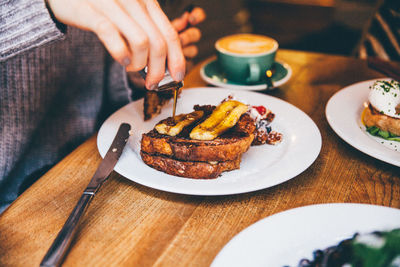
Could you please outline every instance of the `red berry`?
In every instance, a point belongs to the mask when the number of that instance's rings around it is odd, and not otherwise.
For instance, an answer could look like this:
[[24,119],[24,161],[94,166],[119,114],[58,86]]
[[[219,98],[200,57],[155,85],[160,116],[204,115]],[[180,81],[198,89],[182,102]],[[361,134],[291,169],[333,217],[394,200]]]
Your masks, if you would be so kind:
[[264,115],[266,112],[266,108],[263,106],[253,106],[258,112],[260,115]]

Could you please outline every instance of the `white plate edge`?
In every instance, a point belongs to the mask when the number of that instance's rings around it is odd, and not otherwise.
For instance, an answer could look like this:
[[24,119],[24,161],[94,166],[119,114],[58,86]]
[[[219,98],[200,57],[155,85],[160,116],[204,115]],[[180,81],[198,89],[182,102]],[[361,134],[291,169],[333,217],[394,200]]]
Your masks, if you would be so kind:
[[[400,209],[374,204],[358,203],[345,203],[334,202],[330,203],[326,203],[312,204],[293,208],[282,211],[263,218],[248,226],[243,229],[238,233],[231,238],[218,253],[213,260],[210,267],[217,267],[222,266],[221,263],[224,263],[225,254],[229,254],[229,250],[237,244],[241,239],[246,238],[246,236],[262,226],[262,225],[282,216],[293,216],[293,214],[297,214],[303,211],[316,210],[326,207],[332,209],[342,208],[349,209],[356,209],[360,207],[363,209],[369,208],[385,210],[400,213]],[[318,247],[314,249],[325,249]]]
[[[372,83],[377,80],[387,79],[385,78],[381,78],[377,79],[374,79],[362,81],[344,87],[331,96],[326,105],[325,110],[325,116],[331,128],[339,137],[351,146],[364,153],[374,158],[396,166],[400,167],[400,155],[399,160],[391,159],[384,155],[384,151],[390,152],[390,149],[382,146],[383,150],[372,148],[376,144],[380,145],[374,140],[366,136],[362,139],[368,144],[366,145],[371,144],[372,147],[369,147],[362,144],[362,142],[355,140],[348,136],[345,131],[342,130],[342,127],[339,126],[332,121],[329,115],[330,111],[328,110],[332,110],[333,103],[340,94],[345,93],[345,90],[350,89],[361,84],[366,83],[364,84]],[[361,107],[362,103],[358,106],[353,107],[357,108]],[[358,126],[357,124],[357,129],[361,131]]]

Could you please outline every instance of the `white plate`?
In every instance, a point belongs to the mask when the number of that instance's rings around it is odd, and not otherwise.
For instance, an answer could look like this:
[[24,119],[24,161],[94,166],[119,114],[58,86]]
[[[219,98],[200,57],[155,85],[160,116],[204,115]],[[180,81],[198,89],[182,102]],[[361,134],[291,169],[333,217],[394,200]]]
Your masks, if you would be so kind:
[[178,102],[177,114],[192,112],[194,104],[217,104],[231,94],[242,101],[254,105],[264,105],[275,113],[276,117],[271,128],[283,134],[283,142],[277,146],[267,145],[252,147],[243,155],[240,169],[224,173],[216,179],[208,180],[191,179],[173,176],[156,170],[143,163],[140,156],[140,142],[142,133],[150,131],[158,121],[172,115],[172,100],[167,104],[160,115],[148,121],[143,122],[143,99],[127,105],[116,112],[105,121],[98,134],[97,143],[100,154],[103,158],[121,122],[127,122],[131,124],[134,133],[130,138],[127,145],[114,170],[129,179],[143,185],[164,191],[195,195],[224,195],[242,193],[262,189],[276,185],[286,181],[301,173],[311,165],[319,154],[321,146],[321,138],[319,130],[312,120],[302,111],[290,104],[277,98],[253,92],[210,88],[206,88],[188,89],[183,91]]
[[392,141],[387,141],[381,138],[372,136],[366,131],[364,126],[361,121],[361,114],[368,101],[369,87],[377,80],[368,80],[370,81],[359,82],[344,88],[333,95],[328,102],[326,108],[326,117],[332,129],[345,141],[357,149],[373,157],[396,166],[400,166],[400,142]]
[[312,252],[318,249],[324,249],[330,246],[337,245],[341,240],[352,237],[356,232],[363,233],[368,233],[378,230],[389,230],[400,227],[400,210],[386,207],[363,204],[320,204],[291,209],[263,219],[245,229],[237,235],[221,250],[212,263],[211,267],[258,266],[281,267],[286,265],[291,266],[297,266],[300,260],[304,258],[313,259]]

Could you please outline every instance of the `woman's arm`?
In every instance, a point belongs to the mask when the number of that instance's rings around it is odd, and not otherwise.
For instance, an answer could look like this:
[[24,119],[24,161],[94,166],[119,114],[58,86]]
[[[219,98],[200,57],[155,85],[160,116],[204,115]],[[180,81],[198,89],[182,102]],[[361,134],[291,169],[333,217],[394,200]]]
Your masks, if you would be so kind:
[[63,37],[63,31],[59,29],[53,20],[43,0],[14,0],[12,1],[0,1],[0,62],[33,48],[37,47],[61,38]]

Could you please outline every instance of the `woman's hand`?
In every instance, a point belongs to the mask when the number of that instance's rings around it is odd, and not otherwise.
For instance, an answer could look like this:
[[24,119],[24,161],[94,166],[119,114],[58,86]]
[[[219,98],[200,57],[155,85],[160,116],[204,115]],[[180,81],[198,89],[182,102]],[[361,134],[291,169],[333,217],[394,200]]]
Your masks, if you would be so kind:
[[[198,53],[198,49],[195,43],[199,41],[201,37],[201,33],[199,29],[194,26],[204,21],[206,17],[206,15],[203,9],[196,6],[191,12],[184,12],[180,17],[173,20],[172,24],[176,31],[179,32],[179,37],[183,52],[184,56],[188,59],[194,58]],[[142,78],[138,73],[134,72],[129,72],[128,75],[130,81],[135,88],[145,88],[144,82]],[[186,67],[190,69],[191,62],[186,61]]]
[[201,31],[197,28],[192,26],[197,25],[205,20],[206,16],[205,12],[201,7],[196,7],[190,12],[186,12],[180,17],[172,21],[172,24],[176,30],[179,34],[184,56],[187,58],[191,59],[197,56],[198,52],[198,47],[194,44],[199,41],[201,37]]
[[[183,80],[185,73],[185,60],[181,45],[182,41],[174,27],[163,12],[156,0],[47,0],[49,6],[54,15],[60,22],[85,30],[91,31],[95,33],[115,60],[126,66],[128,71],[139,71],[148,65],[148,72],[145,85],[149,89],[155,89],[165,73],[165,62],[167,62],[168,68],[174,80],[179,81]],[[193,38],[186,38],[191,42]]]

